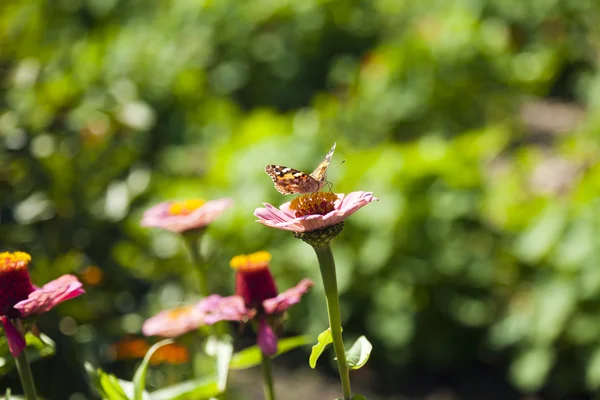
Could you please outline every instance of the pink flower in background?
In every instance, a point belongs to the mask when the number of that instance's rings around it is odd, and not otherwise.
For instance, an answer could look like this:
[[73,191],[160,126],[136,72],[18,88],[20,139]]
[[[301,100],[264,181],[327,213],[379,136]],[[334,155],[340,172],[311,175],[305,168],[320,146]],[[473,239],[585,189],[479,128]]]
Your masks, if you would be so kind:
[[141,226],[146,227],[156,227],[179,233],[190,230],[202,228],[208,225],[218,218],[224,211],[232,206],[233,201],[227,198],[209,201],[206,201],[198,199],[182,201],[182,202],[169,201],[160,203],[152,207],[145,212],[141,221]]
[[202,325],[210,325],[223,320],[245,322],[255,319],[258,323],[257,343],[265,355],[271,356],[277,352],[277,336],[271,324],[289,308],[300,301],[302,296],[314,285],[310,279],[303,279],[296,286],[281,293],[278,293],[272,276],[268,268],[271,255],[267,252],[262,251],[248,255],[235,256],[231,261],[232,268],[236,269],[236,295],[224,297],[215,294],[204,298],[194,306],[161,312],[144,323],[142,331],[147,336],[156,335],[168,337],[174,337],[198,328]]
[[203,316],[196,306],[190,305],[162,311],[144,322],[142,329],[142,333],[146,336],[176,337],[196,329],[200,326],[204,324]]
[[0,317],[8,342],[11,353],[14,357],[18,357],[25,346],[24,333],[19,320],[39,315],[49,311],[60,303],[78,296],[84,293],[82,285],[74,275],[64,275],[40,288],[35,287],[31,282],[27,268],[31,258],[27,253],[21,252],[7,253],[9,252],[0,253]]
[[270,227],[296,232],[310,232],[339,224],[355,212],[369,203],[378,200],[371,192],[356,191],[347,195],[328,192],[309,193],[298,197],[290,202],[285,203],[278,208],[264,202],[265,208],[256,208],[254,215],[259,218],[257,222]]

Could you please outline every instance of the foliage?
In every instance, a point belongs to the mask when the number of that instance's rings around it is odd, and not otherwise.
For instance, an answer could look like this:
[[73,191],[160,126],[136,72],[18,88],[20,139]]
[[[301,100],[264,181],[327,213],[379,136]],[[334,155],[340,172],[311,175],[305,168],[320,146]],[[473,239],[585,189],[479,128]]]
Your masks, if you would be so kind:
[[[232,1],[13,0],[0,7],[0,141],[0,248],[25,250],[34,256],[33,282],[44,282],[67,272],[77,272],[86,283],[88,295],[59,307],[67,316],[57,326],[41,321],[41,328],[62,347],[60,365],[71,365],[82,353],[94,360],[108,360],[103,349],[125,333],[138,333],[144,318],[187,299],[189,263],[175,235],[139,228],[142,210],[162,199],[233,196],[236,207],[209,229],[205,251],[211,252],[211,280],[228,293],[233,282],[226,261],[233,255],[265,248],[273,253],[273,271],[283,289],[307,275],[318,281],[317,261],[306,246],[288,235],[256,225],[251,212],[263,202],[284,202],[262,170],[265,164],[275,163],[310,170],[335,140],[338,146],[328,175],[335,191],[372,190],[382,201],[357,213],[334,243],[347,336],[368,335],[374,348],[368,368],[375,370],[372,386],[386,392],[398,390],[397,377],[418,364],[432,371],[455,371],[457,365],[492,364],[519,390],[533,392],[544,388],[555,397],[600,387],[600,272],[597,253],[600,224],[597,109],[600,105],[598,50],[600,7],[593,0],[546,1],[482,0],[438,1]],[[293,310],[295,329],[317,335],[327,323],[318,284],[308,302]],[[38,383],[45,398],[64,398],[84,386],[82,372],[71,370],[74,386]],[[562,124],[556,103],[577,111],[578,123]],[[532,121],[526,112],[531,104],[553,106]]]

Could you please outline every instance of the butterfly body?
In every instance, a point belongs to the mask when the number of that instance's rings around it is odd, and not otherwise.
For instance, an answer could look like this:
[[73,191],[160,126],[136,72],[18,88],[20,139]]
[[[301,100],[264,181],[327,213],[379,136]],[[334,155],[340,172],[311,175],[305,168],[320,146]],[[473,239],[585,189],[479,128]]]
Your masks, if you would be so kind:
[[276,189],[283,194],[299,194],[315,192],[321,189],[326,184],[326,176],[327,170],[336,147],[336,142],[332,147],[325,157],[312,173],[308,174],[296,169],[277,165],[266,165],[265,172],[270,176],[274,183]]

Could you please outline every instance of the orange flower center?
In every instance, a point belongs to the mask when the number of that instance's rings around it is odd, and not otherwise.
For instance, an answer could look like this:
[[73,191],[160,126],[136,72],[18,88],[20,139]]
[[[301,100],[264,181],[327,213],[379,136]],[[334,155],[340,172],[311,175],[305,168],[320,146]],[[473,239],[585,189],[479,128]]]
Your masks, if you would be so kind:
[[300,196],[291,201],[289,208],[295,212],[296,217],[299,217],[309,215],[325,215],[327,214],[335,209],[335,203],[338,199],[337,195],[331,192],[317,192],[313,193],[308,193]]
[[169,310],[167,314],[169,318],[173,320],[177,319],[183,315],[189,314],[192,310],[193,310],[194,306],[182,306],[184,307],[180,307],[170,310]]
[[239,255],[232,258],[230,262],[230,266],[235,270],[246,272],[254,271],[263,269],[268,268],[269,262],[272,258],[270,253],[266,251],[260,251],[251,254],[245,255]]
[[171,215],[188,215],[204,205],[207,201],[200,199],[190,199],[192,200],[187,200],[180,202],[175,202],[170,205],[169,210]]

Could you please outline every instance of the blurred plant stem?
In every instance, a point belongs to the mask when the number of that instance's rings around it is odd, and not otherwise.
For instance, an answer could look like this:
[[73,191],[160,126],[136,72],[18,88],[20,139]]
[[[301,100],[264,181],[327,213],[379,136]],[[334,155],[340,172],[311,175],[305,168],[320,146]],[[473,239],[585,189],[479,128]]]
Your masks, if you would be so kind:
[[[232,352],[232,348],[223,347],[220,342],[224,343],[230,341],[229,329],[227,324],[223,322],[208,326],[208,335],[201,338],[203,344],[212,343],[211,350],[205,349],[205,353],[216,358],[216,366],[220,381],[219,384],[221,390],[226,391],[227,379],[227,372]],[[207,270],[207,263],[200,250],[201,242],[206,228],[201,228],[196,230],[187,231],[183,233],[183,237],[189,252],[197,276],[199,292],[203,298],[210,295],[206,274]],[[194,344],[196,354],[193,364],[193,372],[196,377],[202,376],[204,371],[200,364],[205,362],[204,357],[199,354],[200,343]],[[225,399],[225,393],[216,398]]]
[[270,357],[262,353],[262,363],[263,381],[265,397],[266,400],[275,400],[275,394],[273,382],[272,369],[272,363]]
[[329,321],[334,348],[337,358],[338,368],[342,386],[344,400],[351,400],[351,390],[349,374],[349,368],[346,362],[346,356],[342,336],[341,316],[337,285],[335,263],[330,245],[328,244],[324,246],[313,246],[318,259],[326,297]]
[[200,245],[205,229],[201,227],[201,229],[184,232],[183,236],[196,272],[198,283],[199,292],[204,297],[208,296],[209,294],[206,275],[206,263],[199,249]]
[[35,386],[30,367],[26,354],[25,349],[19,355],[15,360],[18,371],[24,392],[25,398],[28,400],[35,400],[37,399]]

